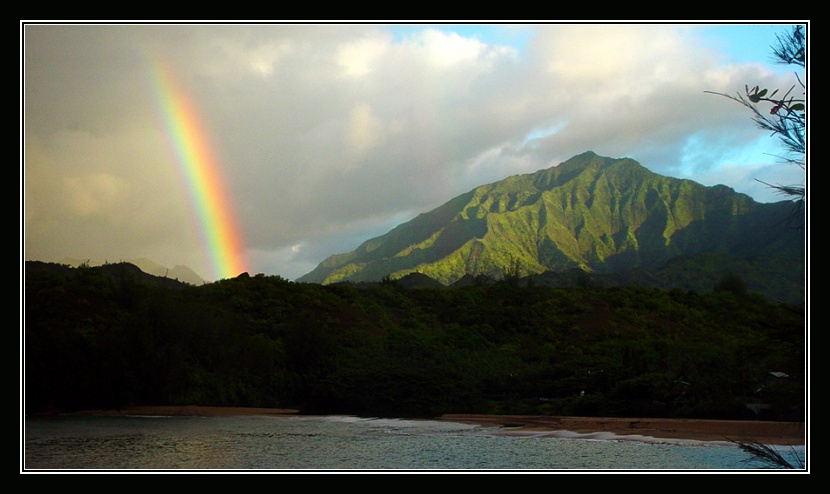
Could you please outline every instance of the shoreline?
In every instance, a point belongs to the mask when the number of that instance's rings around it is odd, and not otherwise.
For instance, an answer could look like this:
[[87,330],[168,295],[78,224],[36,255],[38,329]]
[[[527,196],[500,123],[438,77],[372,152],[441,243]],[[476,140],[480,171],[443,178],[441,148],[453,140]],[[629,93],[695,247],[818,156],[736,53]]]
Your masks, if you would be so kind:
[[[500,433],[516,435],[533,434],[554,437],[649,440],[663,440],[710,441],[749,440],[769,445],[784,446],[799,446],[806,445],[805,424],[801,422],[691,419],[584,417],[519,415],[446,414],[431,420],[501,428]],[[129,407],[117,410],[92,410],[67,413],[67,415],[109,415],[226,417],[231,416],[301,416],[300,410],[276,408],[188,406],[143,406]]]
[[503,415],[447,414],[442,416],[441,420],[479,425],[504,427],[507,434],[528,434],[533,433],[555,437],[652,441],[658,440],[714,442],[726,442],[730,440],[753,441],[768,445],[783,446],[806,446],[805,424],[799,422],[695,419],[669,418],[637,418]]

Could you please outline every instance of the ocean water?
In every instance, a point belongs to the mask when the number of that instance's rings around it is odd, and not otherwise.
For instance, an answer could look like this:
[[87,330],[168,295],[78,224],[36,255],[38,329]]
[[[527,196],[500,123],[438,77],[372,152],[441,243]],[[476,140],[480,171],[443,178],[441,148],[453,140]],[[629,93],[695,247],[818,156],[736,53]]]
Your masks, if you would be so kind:
[[[21,470],[25,472],[78,471],[108,471],[129,472],[150,471],[179,473],[210,470],[235,472],[314,471],[433,471],[437,472],[470,471],[537,472],[544,471],[748,471],[769,469],[729,442],[703,442],[592,434],[525,432],[502,427],[487,427],[439,421],[361,418],[346,416],[147,417],[143,416],[58,416],[25,418],[21,428]],[[781,454],[804,465],[805,447],[780,447]]]

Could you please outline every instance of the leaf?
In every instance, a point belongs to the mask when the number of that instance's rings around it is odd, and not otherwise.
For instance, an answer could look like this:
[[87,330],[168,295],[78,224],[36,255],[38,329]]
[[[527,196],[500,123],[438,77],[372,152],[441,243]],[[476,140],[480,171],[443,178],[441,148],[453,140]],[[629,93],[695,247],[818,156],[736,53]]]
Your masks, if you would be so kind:
[[763,97],[768,93],[767,89],[760,90],[759,92],[758,87],[757,85],[753,90],[752,94],[748,95],[749,99],[754,103],[758,103],[761,99]]

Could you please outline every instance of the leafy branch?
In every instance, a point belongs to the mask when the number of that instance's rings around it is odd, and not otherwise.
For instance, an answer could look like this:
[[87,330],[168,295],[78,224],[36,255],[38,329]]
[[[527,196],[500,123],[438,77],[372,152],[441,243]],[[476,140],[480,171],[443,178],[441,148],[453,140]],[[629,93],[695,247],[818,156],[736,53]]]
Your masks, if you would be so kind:
[[[792,94],[799,87],[806,96],[806,83],[796,74],[796,82],[783,96],[776,98],[778,88],[771,92],[765,88],[745,86],[745,94],[731,95],[709,91],[705,93],[720,95],[737,102],[748,108],[753,114],[752,118],[758,127],[778,136],[789,156],[784,158],[785,162],[797,165],[806,173],[806,122],[807,114],[806,97],[797,97]],[[806,67],[806,43],[803,25],[794,26],[792,33],[777,36],[778,45],[773,47],[773,56],[778,63],[799,65],[802,69]],[[773,185],[761,182],[787,196],[795,198],[799,207],[803,207],[803,203],[806,199],[806,187],[802,185]],[[762,105],[772,105],[768,111],[763,111],[758,107]]]
[[[741,449],[752,456],[746,461],[757,460],[769,467],[791,469],[804,468],[803,461],[797,460],[798,464],[794,464],[787,460],[779,451],[768,445],[760,443],[756,440],[734,439],[726,437],[726,439],[736,445]],[[794,449],[791,447],[795,457]]]

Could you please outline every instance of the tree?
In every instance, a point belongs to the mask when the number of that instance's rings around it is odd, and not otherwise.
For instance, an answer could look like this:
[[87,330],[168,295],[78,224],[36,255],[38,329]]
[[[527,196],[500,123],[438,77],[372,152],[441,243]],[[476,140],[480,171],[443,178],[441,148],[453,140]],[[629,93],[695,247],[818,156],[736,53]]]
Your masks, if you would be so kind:
[[508,283],[513,285],[517,284],[522,275],[523,270],[522,261],[517,257],[511,256],[508,264],[502,268],[502,279]]
[[[807,83],[796,73],[796,82],[782,96],[776,97],[780,91],[776,89],[771,92],[765,88],[745,86],[745,94],[733,96],[720,93],[706,92],[724,96],[743,105],[753,112],[753,120],[760,129],[767,130],[779,137],[787,153],[783,158],[785,162],[799,166],[806,173],[807,169],[806,156],[806,120],[807,114],[806,97]],[[787,65],[795,65],[805,69],[807,52],[805,25],[795,25],[791,32],[777,36],[777,44],[772,46],[773,60],[777,63]],[[805,184],[775,185],[762,183],[793,199],[796,205],[794,216],[801,213],[807,198]],[[758,105],[770,106],[769,110],[763,111]],[[800,98],[796,93],[801,90]]]
[[739,296],[744,296],[747,292],[747,287],[745,282],[739,276],[732,274],[726,274],[716,284],[714,288],[714,292],[730,292]]

